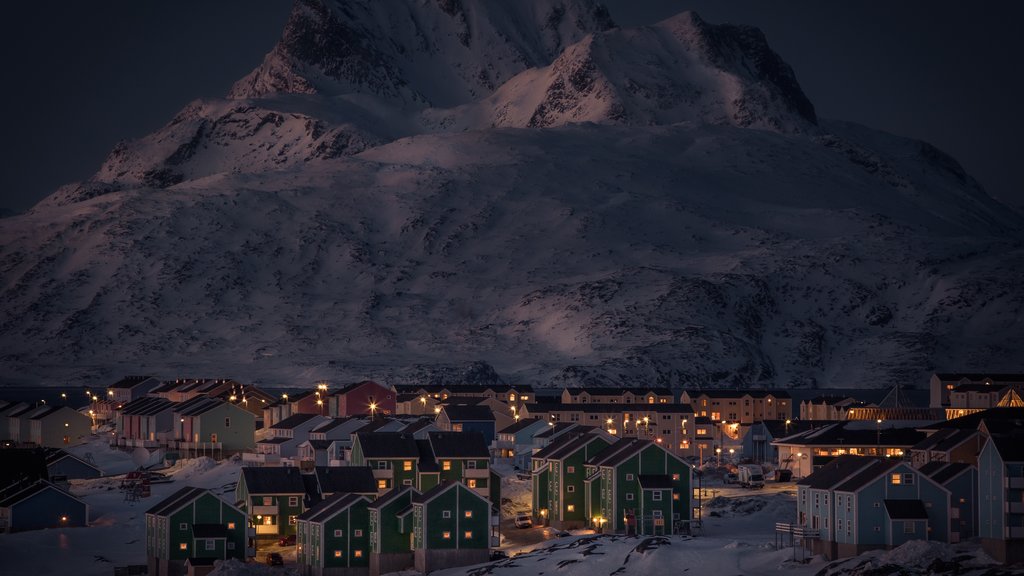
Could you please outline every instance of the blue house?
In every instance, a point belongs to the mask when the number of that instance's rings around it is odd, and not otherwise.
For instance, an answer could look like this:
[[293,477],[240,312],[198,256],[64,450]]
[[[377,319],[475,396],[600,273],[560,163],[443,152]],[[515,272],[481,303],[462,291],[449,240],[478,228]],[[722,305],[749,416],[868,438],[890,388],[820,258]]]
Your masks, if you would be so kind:
[[61,449],[50,449],[46,451],[45,460],[48,475],[52,482],[56,479],[88,479],[99,478],[102,474],[101,470],[93,464]]
[[[820,421],[798,420],[767,420],[753,422],[741,440],[742,456],[758,463],[775,463],[779,461],[778,448],[772,443],[776,440],[812,429],[812,427],[822,427],[824,423]],[[711,424],[709,420],[704,424]]]
[[436,423],[441,430],[447,432],[478,432],[483,435],[486,445],[490,446],[496,438],[495,418],[491,408],[485,405],[469,405],[456,404],[444,406],[436,418]]
[[911,540],[928,540],[949,541],[949,491],[905,462],[894,459],[845,455],[836,458],[798,483],[798,526],[816,533],[818,537],[810,541],[812,552],[823,554],[830,559],[853,556],[872,549],[891,549]]
[[961,462],[952,463],[932,461],[919,468],[920,472],[945,488],[949,493],[949,543],[956,543],[976,536],[978,529],[977,499],[978,489],[978,472],[975,466]]
[[1024,561],[1024,436],[1007,434],[990,436],[984,445],[978,459],[978,489],[979,535],[985,551],[994,558],[1005,563],[1015,563]]
[[497,432],[497,437],[491,447],[491,451],[495,462],[511,463],[520,470],[530,470],[534,444],[534,435],[549,428],[548,423],[542,418],[522,418],[511,425]]
[[88,526],[89,508],[85,502],[47,482],[43,480],[15,485],[0,493],[0,532],[12,532],[50,528]]

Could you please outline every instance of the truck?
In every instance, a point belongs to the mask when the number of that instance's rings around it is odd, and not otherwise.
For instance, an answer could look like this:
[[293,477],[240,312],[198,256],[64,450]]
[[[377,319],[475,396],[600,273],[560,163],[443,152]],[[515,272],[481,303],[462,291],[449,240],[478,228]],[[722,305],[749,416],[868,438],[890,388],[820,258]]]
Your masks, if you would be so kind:
[[759,465],[751,464],[746,464],[738,467],[738,481],[741,486],[748,488],[763,488],[765,484],[763,469]]

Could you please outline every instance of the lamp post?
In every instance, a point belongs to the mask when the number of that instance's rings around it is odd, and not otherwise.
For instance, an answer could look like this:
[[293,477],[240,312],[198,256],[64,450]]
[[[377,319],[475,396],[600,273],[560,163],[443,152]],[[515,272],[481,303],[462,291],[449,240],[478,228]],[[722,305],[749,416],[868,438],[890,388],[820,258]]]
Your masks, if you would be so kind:
[[882,422],[882,419],[876,419],[876,455],[881,455],[880,442],[880,426]]
[[720,469],[721,466],[721,457],[722,449],[720,446],[716,448],[717,462],[717,464]]
[[373,420],[374,419],[377,406],[375,402],[370,402],[369,407],[371,415],[371,420]]

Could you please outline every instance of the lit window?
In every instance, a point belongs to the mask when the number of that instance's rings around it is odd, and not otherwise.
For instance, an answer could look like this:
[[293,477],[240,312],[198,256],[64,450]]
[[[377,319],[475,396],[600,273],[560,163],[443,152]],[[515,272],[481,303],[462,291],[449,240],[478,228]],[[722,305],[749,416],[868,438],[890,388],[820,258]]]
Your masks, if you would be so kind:
[[673,500],[679,500],[680,496],[678,493],[673,493]]
[[289,515],[289,525],[296,525],[297,523],[297,516],[295,515]]
[[186,544],[188,543],[180,543],[179,547],[181,551],[182,550],[187,550],[188,545]]
[[471,531],[465,531],[464,534],[464,538],[467,539],[472,539],[473,535],[473,532]]
[[445,471],[450,471],[451,469],[451,461],[449,460],[444,460],[446,461],[442,461],[442,469]]
[[566,472],[569,474],[571,474],[575,472],[575,467],[573,466],[568,466]]
[[472,518],[473,516],[473,511],[471,510],[466,510],[464,514],[465,518]]
[[568,506],[567,504],[567,512],[574,512],[575,508],[573,504],[569,504]]
[[902,474],[898,473],[895,473],[891,474],[891,484],[896,485],[898,485],[902,483]]
[[273,504],[273,498],[271,497],[263,497],[263,505],[265,506],[269,506]]
[[477,487],[477,483],[476,479],[468,479],[468,487],[471,488],[475,488]]
[[230,530],[234,530],[235,528],[235,523],[233,522],[229,522],[227,525],[227,529]]
[[412,471],[412,461],[403,461],[403,471]]
[[386,489],[387,487],[387,479],[379,479],[378,482],[378,489]]
[[451,534],[450,531],[443,531],[442,534],[442,538],[445,539],[449,539],[451,538]]
[[354,551],[354,557],[357,558],[361,558],[363,554],[362,550],[360,549]]
[[342,551],[340,550],[335,550],[334,553],[334,557],[339,558],[342,556]]

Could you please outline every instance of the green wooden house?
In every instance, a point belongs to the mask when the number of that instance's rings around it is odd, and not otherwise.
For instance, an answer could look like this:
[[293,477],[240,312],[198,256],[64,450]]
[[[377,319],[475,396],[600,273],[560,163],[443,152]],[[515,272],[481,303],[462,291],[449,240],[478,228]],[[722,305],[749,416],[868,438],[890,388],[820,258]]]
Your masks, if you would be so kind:
[[418,487],[418,477],[420,454],[415,437],[395,432],[355,433],[352,446],[351,465],[370,467],[377,485],[378,494],[383,494],[397,486]]
[[185,486],[146,512],[146,545],[149,574],[153,576],[178,576],[184,573],[186,559],[191,558],[237,559],[244,560],[247,554],[247,515],[243,511],[213,495],[209,490]]
[[409,486],[395,488],[369,505],[370,557],[370,576],[399,571],[413,567],[413,557],[411,537],[412,529],[412,498],[417,492]]
[[366,496],[350,493],[339,493],[324,500],[300,515],[297,520],[296,543],[296,559],[302,573],[307,576],[362,576],[368,574],[370,552],[369,548],[370,536],[367,505],[371,502]]
[[533,460],[541,462],[535,470],[535,474],[540,474],[547,483],[542,489],[545,499],[535,499],[534,515],[555,528],[562,529],[580,528],[589,524],[586,507],[585,483],[586,477],[585,463],[609,447],[614,438],[600,429],[591,429],[583,433],[568,435],[553,442],[536,454]]
[[315,481],[315,477],[303,473],[296,467],[243,467],[236,486],[235,499],[239,506],[249,514],[255,525],[257,537],[273,537],[295,534],[295,528],[298,516],[307,508],[304,499],[311,488],[307,483]]
[[438,569],[469,565],[488,561],[490,544],[491,505],[487,498],[460,482],[443,482],[430,490],[412,497],[412,544],[415,569],[425,573]]
[[692,467],[658,443],[643,439],[623,438],[587,461],[587,475],[584,483],[587,517],[595,531],[648,535],[672,534],[686,531],[692,518]]
[[[460,482],[485,498],[491,498],[492,479],[489,464],[490,453],[484,437],[479,432],[429,432],[428,437],[429,446],[438,469],[440,482]],[[433,487],[421,485],[420,490],[425,491]],[[500,498],[491,501],[500,502]]]

